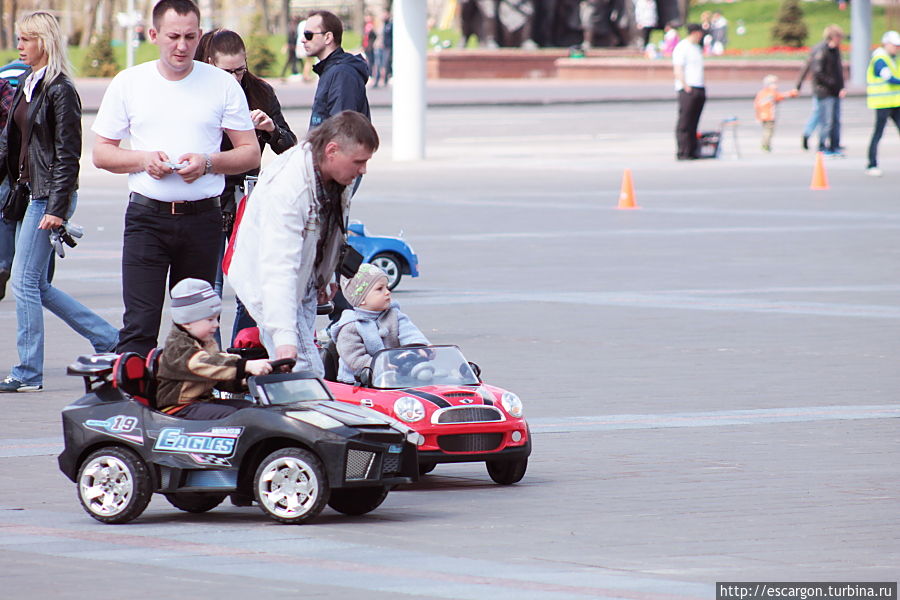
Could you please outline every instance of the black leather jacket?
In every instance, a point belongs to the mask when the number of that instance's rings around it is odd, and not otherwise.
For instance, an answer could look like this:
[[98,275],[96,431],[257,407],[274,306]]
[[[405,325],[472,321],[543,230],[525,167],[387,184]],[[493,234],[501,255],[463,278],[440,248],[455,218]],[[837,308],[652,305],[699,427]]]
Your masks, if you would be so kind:
[[[82,112],[80,98],[71,79],[61,74],[51,81],[41,80],[34,92],[28,111],[28,119],[31,124],[30,142],[28,154],[32,198],[48,198],[46,213],[64,219],[69,207],[70,195],[78,186],[82,138],[81,116]],[[15,182],[19,173],[18,161],[21,136],[12,116],[18,103],[24,101],[24,82],[30,70],[20,76],[20,84],[15,94],[7,123],[0,138],[0,180],[9,175],[11,187]]]

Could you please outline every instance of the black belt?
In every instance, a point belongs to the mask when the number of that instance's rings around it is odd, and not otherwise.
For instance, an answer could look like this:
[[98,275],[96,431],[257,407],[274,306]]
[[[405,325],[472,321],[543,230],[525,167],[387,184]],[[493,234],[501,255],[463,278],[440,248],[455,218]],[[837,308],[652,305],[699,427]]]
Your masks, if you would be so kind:
[[154,209],[158,212],[174,215],[198,214],[204,212],[220,207],[220,197],[215,197],[192,201],[179,201],[175,202],[159,201],[135,192],[130,192],[130,202]]

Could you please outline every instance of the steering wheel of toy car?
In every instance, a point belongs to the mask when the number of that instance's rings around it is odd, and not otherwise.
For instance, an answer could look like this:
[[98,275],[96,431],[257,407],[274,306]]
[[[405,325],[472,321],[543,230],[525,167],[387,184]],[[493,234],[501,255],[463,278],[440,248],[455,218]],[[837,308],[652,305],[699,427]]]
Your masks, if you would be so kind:
[[[416,364],[410,370],[409,376],[414,379],[423,381],[433,379],[434,375],[434,368],[432,364],[426,360],[423,361]],[[427,377],[420,378],[425,372],[431,370]]]
[[[283,358],[269,361],[273,372],[288,372],[293,368],[296,363],[296,360],[292,358]],[[287,367],[287,369],[282,370],[283,367]]]

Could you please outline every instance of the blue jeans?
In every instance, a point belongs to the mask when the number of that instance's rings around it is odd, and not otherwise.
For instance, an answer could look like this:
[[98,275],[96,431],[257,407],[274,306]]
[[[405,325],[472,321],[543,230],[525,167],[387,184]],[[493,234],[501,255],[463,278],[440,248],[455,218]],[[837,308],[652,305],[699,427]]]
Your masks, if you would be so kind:
[[839,151],[840,147],[840,98],[836,96],[831,96],[818,99],[821,113],[821,118],[819,124],[819,150],[835,152]]
[[[52,250],[49,240],[49,230],[37,229],[47,207],[47,198],[31,199],[23,219],[18,225],[16,239],[15,257],[12,264],[12,288],[16,301],[17,331],[17,347],[20,363],[13,368],[11,374],[16,380],[28,384],[42,384],[44,355],[44,335],[43,306],[59,317],[76,332],[90,341],[95,352],[105,352],[114,350],[118,339],[118,332],[114,327],[70,296],[49,284],[47,278]],[[74,212],[77,196],[73,191],[68,217]]]
[[[310,371],[318,377],[324,377],[324,365],[315,342],[315,322],[317,315],[317,301],[318,291],[315,285],[310,284],[304,297],[298,305],[297,325],[298,343],[296,363],[293,372]],[[274,360],[276,356],[276,347],[273,340],[271,331],[260,327],[261,340],[267,351],[270,358]]]
[[[10,270],[12,264],[15,248],[16,222],[8,221],[0,217],[0,270]],[[5,178],[0,185],[0,204],[4,203],[9,191],[9,179]]]
[[818,127],[821,120],[821,107],[818,98],[813,95],[812,100],[813,105],[811,114],[804,128],[803,135],[806,138],[811,137]]

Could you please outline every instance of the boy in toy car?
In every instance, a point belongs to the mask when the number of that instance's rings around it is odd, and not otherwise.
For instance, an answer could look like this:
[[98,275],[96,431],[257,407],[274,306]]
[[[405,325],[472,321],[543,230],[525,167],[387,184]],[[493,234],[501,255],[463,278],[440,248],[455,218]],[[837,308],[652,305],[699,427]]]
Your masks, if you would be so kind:
[[266,359],[246,360],[236,355],[221,352],[213,336],[219,326],[221,300],[207,281],[189,278],[177,283],[171,290],[171,311],[174,324],[165,343],[158,370],[157,408],[166,413],[184,418],[202,420],[220,419],[252,404],[244,400],[215,399],[212,395],[213,388],[236,392],[246,391],[244,380],[247,375],[263,375],[271,372],[272,367]]
[[381,269],[369,263],[363,263],[353,278],[343,281],[342,291],[353,309],[344,311],[339,321],[330,327],[329,332],[336,345],[339,357],[338,381],[355,384],[355,377],[359,370],[369,365],[373,355],[380,350],[410,345],[428,345],[429,341],[404,313],[399,310],[399,304],[392,302],[387,277]]

